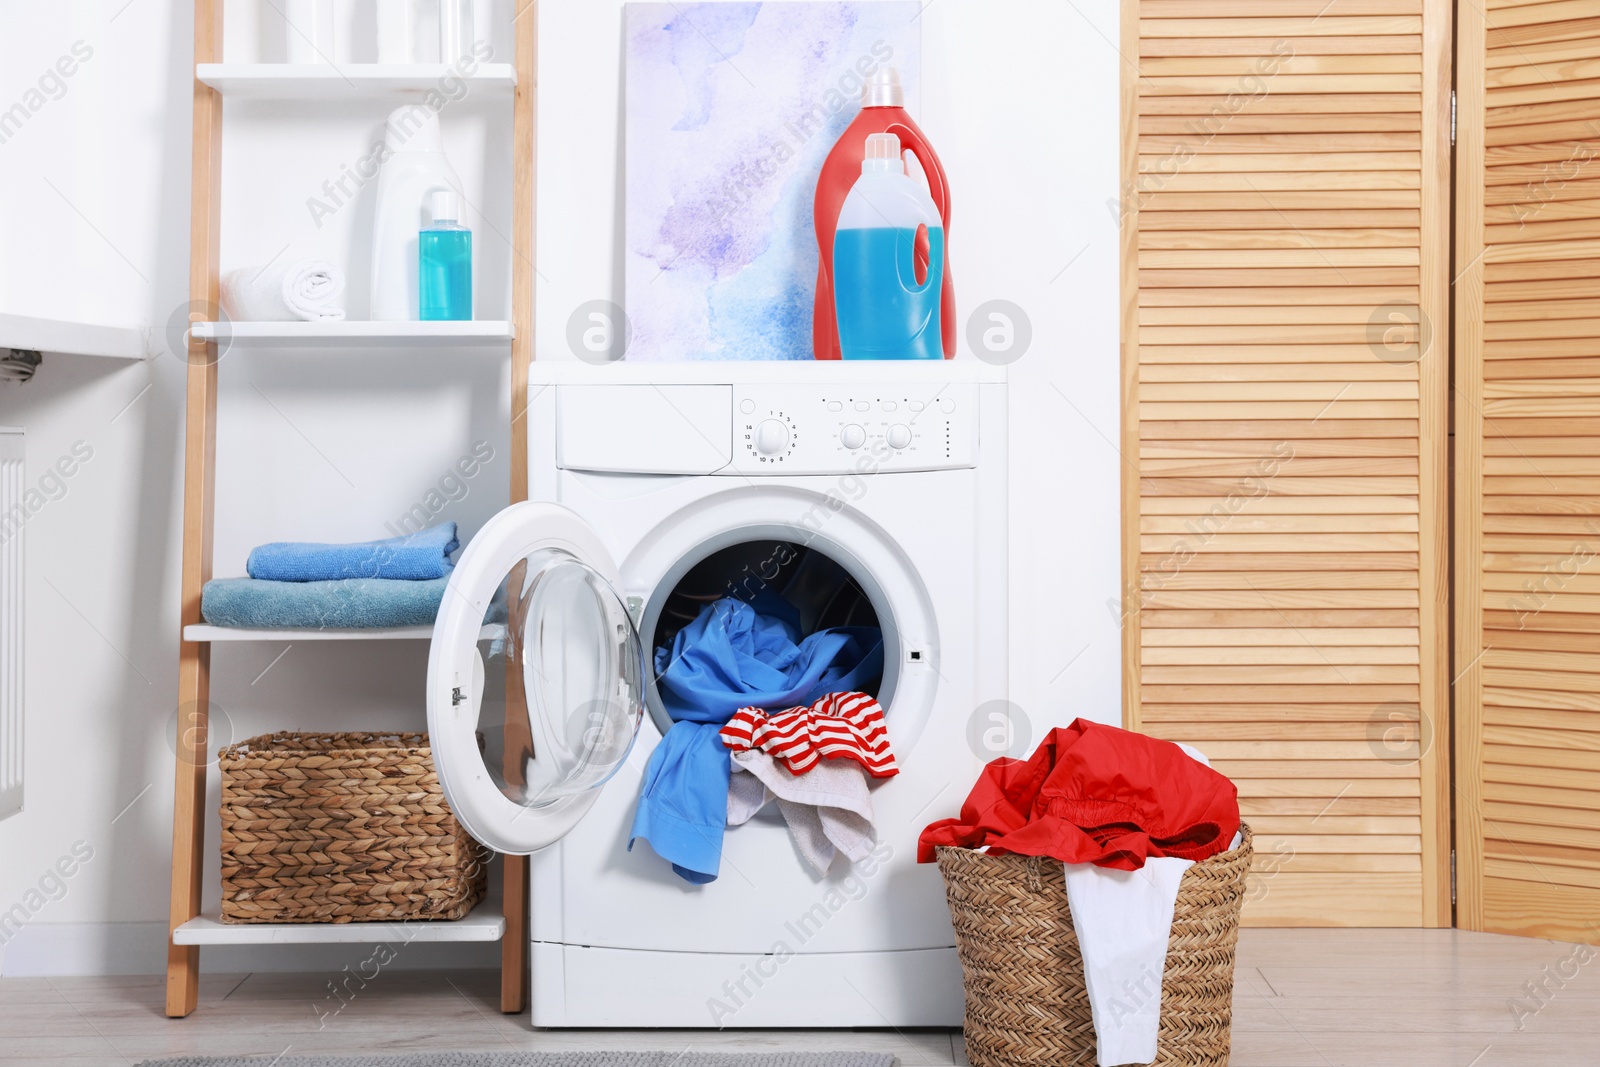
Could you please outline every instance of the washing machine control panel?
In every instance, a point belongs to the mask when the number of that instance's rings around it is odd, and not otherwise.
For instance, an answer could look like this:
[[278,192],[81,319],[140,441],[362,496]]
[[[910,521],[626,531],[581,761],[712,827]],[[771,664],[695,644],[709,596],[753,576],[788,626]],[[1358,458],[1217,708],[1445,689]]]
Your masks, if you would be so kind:
[[812,390],[750,385],[734,386],[734,443],[732,464],[721,473],[747,475],[774,474],[851,474],[969,468],[976,465],[979,445],[979,386],[949,383],[926,387],[850,385]]

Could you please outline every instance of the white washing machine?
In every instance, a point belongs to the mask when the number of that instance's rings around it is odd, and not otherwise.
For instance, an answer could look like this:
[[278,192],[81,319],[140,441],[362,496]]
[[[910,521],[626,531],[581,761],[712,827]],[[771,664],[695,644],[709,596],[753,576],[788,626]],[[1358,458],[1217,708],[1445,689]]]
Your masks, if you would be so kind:
[[[961,976],[938,869],[915,863],[917,834],[930,820],[954,814],[983,763],[969,737],[980,705],[1007,697],[1007,404],[1004,371],[978,363],[536,364],[529,405],[531,501],[500,513],[465,549],[435,627],[428,682],[428,720],[441,781],[456,814],[475,838],[504,853],[531,854],[532,1023],[541,1027],[853,1027],[960,1026]],[[650,754],[670,724],[653,689],[653,654],[697,609],[722,594],[780,580],[806,584],[809,628],[843,620],[882,627],[886,665],[878,692],[901,773],[872,786],[878,849],[859,865],[840,859],[823,879],[804,866],[775,807],[726,835],[719,879],[690,886],[643,842],[627,848],[638,792]]]

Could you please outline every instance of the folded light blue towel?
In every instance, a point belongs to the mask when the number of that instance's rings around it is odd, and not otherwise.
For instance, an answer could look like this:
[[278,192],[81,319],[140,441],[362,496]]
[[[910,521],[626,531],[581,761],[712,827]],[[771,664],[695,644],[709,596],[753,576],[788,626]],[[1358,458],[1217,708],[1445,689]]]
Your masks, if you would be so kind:
[[363,629],[430,625],[434,622],[449,580],[445,578],[423,581],[376,579],[350,579],[334,581],[286,582],[234,578],[209,581],[202,592],[202,616],[211,625],[253,629]]
[[447,577],[454,566],[449,555],[459,547],[456,522],[448,522],[414,534],[381,541],[340,545],[305,543],[273,543],[258,547],[249,554],[246,570],[251,578],[278,582],[312,582],[345,579],[385,579],[425,581]]

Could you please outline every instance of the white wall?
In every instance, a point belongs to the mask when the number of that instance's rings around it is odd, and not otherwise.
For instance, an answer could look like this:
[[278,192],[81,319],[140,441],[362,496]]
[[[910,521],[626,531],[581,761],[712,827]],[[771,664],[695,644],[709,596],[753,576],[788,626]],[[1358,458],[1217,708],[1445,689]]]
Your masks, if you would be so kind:
[[166,105],[173,93],[182,101],[181,68],[172,63],[177,37],[170,0],[138,4],[119,12],[117,4],[0,2],[0,112],[21,104],[28,112],[19,127],[0,125],[0,184],[7,206],[0,214],[0,311],[59,318],[118,323],[146,322],[159,293],[171,293],[170,280],[158,273],[163,266],[178,266],[187,226],[174,232],[168,221],[186,196],[186,175],[172,172],[172,147],[187,128],[187,116]]
[[[951,173],[956,211],[951,250],[963,313],[992,298],[1020,304],[1032,321],[1033,347],[1013,367],[1013,696],[1037,735],[1078,715],[1118,720],[1118,631],[1106,605],[1118,590],[1117,232],[1106,206],[1117,186],[1118,20],[1112,0],[935,0],[925,11],[923,125]],[[0,387],[0,422],[28,427],[30,479],[81,439],[95,456],[29,525],[27,810],[0,824],[0,911],[19,901],[74,841],[90,841],[96,856],[0,955],[3,973],[159,969],[168,893],[184,364],[166,352],[141,365],[52,356],[29,385]],[[0,152],[0,310],[155,323],[160,345],[170,316],[186,305],[190,6],[182,0],[53,4],[0,0],[0,108],[11,106],[79,38],[95,54]],[[280,537],[377,537],[478,440],[490,441],[498,457],[445,514],[472,531],[505,502],[507,481],[504,365],[487,356],[231,355],[223,360],[216,573],[239,574],[250,545]],[[538,355],[569,359],[564,329],[571,310],[596,297],[620,301],[616,185],[621,4],[615,0],[546,0],[542,7]],[[275,728],[386,728],[419,723],[424,648],[222,645],[213,655],[217,734],[224,741]],[[281,112],[235,113],[262,135],[252,153],[229,141],[224,263],[260,260],[288,243],[294,254],[330,254],[359,275],[372,188],[334,228],[309,226],[303,200],[382,116],[322,115],[289,137]],[[463,176],[483,190],[479,264],[508,262],[494,232],[509,232],[507,127],[490,105],[445,116]],[[271,22],[253,2],[229,5],[229,58],[272,58]],[[247,956],[211,952],[206,966],[308,966],[305,955]]]

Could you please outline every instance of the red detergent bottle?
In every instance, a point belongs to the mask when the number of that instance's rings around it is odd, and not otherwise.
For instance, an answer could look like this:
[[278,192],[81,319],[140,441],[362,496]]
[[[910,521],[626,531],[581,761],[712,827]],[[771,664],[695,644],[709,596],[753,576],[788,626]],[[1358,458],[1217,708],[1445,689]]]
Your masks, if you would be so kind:
[[[869,78],[864,89],[862,110],[828,155],[820,174],[813,208],[820,258],[814,317],[814,359],[840,360],[841,351],[835,305],[833,259],[837,226],[845,200],[861,176],[869,135],[887,133],[897,135],[902,146],[915,156],[927,178],[930,193],[942,219],[946,242],[950,231],[950,196],[945,172],[933,148],[904,107],[904,91],[896,68],[882,67]],[[957,328],[954,290],[947,243],[941,292],[941,329],[944,359],[952,359],[956,355]],[[919,238],[915,254],[918,278],[926,277],[932,252],[926,235]]]

